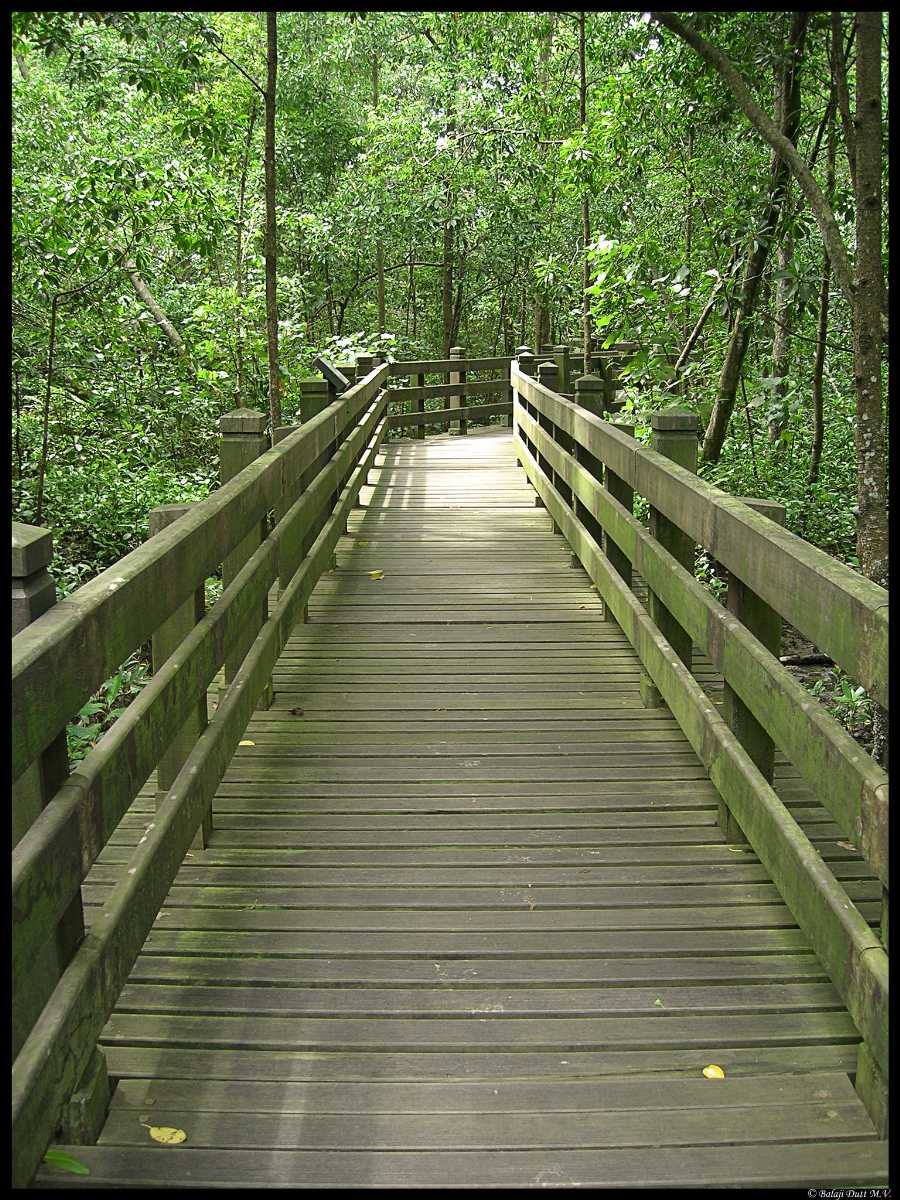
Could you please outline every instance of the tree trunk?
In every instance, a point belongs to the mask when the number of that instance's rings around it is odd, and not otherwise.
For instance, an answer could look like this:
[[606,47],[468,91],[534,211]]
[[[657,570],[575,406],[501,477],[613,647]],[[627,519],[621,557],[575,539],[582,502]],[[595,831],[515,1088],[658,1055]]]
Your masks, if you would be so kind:
[[857,282],[854,318],[854,370],[857,393],[856,435],[859,507],[857,552],[862,570],[869,577],[886,588],[888,573],[888,553],[881,357],[881,314],[884,286],[882,255],[882,226],[881,12],[857,12],[856,109],[856,212]]
[[[823,247],[822,270],[820,287],[816,342],[811,389],[813,437],[807,483],[810,487],[817,482],[818,478],[824,439],[823,381],[827,339],[831,273],[827,251]],[[834,110],[832,105],[828,116],[826,159],[826,193],[829,203],[833,203],[836,152]],[[840,42],[832,37],[832,69],[834,74],[835,58],[840,55]]]
[[281,411],[281,384],[279,367],[277,285],[277,236],[275,138],[275,117],[277,66],[277,11],[270,11],[266,13],[267,35],[267,83],[265,97],[265,198],[266,204],[265,267],[266,313],[268,368],[268,400],[271,434],[282,424]]
[[[788,164],[776,150],[772,158],[769,202],[760,228],[749,250],[742,281],[740,299],[736,310],[733,329],[720,375],[717,396],[703,442],[703,458],[707,461],[718,461],[733,410],[738,386],[751,332],[751,319],[755,309],[763,273],[789,179]],[[788,53],[779,88],[780,134],[792,143],[791,133],[796,136],[799,113],[792,100],[809,12],[794,13],[787,49]]]
[[187,350],[183,340],[151,293],[147,285],[140,275],[133,260],[125,257],[122,261],[122,267],[126,272],[137,296],[152,315],[172,346],[181,356],[186,356]]
[[[589,374],[592,368],[591,345],[591,322],[590,299],[588,291],[590,284],[589,248],[590,244],[590,214],[588,190],[585,186],[581,201],[582,241],[582,320],[583,366],[585,375]],[[579,114],[582,131],[586,134],[587,78],[586,73],[585,26],[585,13],[582,9],[578,15],[579,41]]]
[[[453,319],[453,229],[449,220],[445,220],[443,230],[442,296],[442,320],[443,354],[445,358],[449,357],[449,350],[452,345]],[[448,206],[450,202],[449,189],[448,190]]]
[[243,262],[243,232],[247,176],[252,138],[257,112],[256,98],[254,94],[250,110],[239,184],[239,196],[236,235],[235,274],[235,284],[237,303],[235,338],[236,384],[236,403],[239,408],[244,406],[243,335],[243,321],[244,317],[242,303],[244,295]]
[[[793,144],[754,101],[742,77],[728,57],[670,12],[651,12],[653,18],[670,29],[695,49],[699,56],[717,71],[754,128],[758,130],[776,153],[783,158],[794,175],[816,221],[829,254],[835,279],[850,305],[854,302],[854,283],[847,249],[831,207],[825,199],[807,163],[803,161]],[[795,20],[807,21],[810,13],[795,13]]]
[[[385,301],[384,254],[383,241],[379,236],[376,246],[377,280],[378,330],[379,334],[383,334],[386,328]],[[373,53],[372,62],[372,83],[373,107],[377,110],[379,102],[379,84],[378,61],[377,53]]]

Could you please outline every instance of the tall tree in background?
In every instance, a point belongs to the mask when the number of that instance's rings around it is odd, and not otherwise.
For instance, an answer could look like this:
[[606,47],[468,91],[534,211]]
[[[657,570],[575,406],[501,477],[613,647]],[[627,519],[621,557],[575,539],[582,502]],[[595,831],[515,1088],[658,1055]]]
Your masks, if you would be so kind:
[[[752,236],[745,263],[731,337],[720,374],[717,394],[703,442],[703,457],[708,461],[718,461],[734,407],[752,329],[752,318],[756,308],[763,274],[789,181],[789,168],[782,154],[776,148],[772,155],[768,203],[759,226]],[[794,13],[786,52],[780,72],[777,106],[780,134],[791,143],[795,140],[799,121],[799,91],[798,74],[804,36],[809,13]]]
[[[589,256],[590,236],[590,205],[588,188],[584,187],[581,202],[582,242],[582,326],[584,369],[585,374],[590,373],[592,365],[591,354],[591,319],[589,289],[591,280]],[[587,88],[585,30],[585,12],[580,10],[578,19],[579,39],[579,115],[582,132],[582,136],[586,138],[587,128]]]
[[271,11],[266,13],[267,33],[267,79],[265,97],[265,196],[266,202],[265,263],[266,313],[268,364],[268,401],[272,438],[276,428],[281,425],[281,384],[279,366],[277,284],[277,223],[276,200],[275,125],[277,68],[277,12]]

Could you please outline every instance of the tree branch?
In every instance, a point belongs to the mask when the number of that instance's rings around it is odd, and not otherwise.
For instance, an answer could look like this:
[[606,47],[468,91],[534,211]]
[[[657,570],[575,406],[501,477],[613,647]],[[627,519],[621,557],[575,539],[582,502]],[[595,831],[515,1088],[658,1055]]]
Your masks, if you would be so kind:
[[752,125],[765,139],[776,153],[788,164],[807,200],[818,225],[831,262],[835,280],[849,303],[853,305],[855,285],[847,249],[830,206],[820,189],[809,167],[800,156],[792,142],[780,132],[771,119],[754,101],[740,73],[724,53],[704,40],[696,31],[679,20],[673,12],[652,12],[651,16],[691,46],[703,60],[717,72],[730,89],[740,107]]

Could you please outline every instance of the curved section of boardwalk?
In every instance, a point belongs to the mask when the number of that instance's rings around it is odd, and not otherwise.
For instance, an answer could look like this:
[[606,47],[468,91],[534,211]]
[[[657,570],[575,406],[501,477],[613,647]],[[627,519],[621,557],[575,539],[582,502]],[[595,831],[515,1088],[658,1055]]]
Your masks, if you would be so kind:
[[[851,1084],[858,1035],[827,978],[752,852],[724,841],[716,823],[716,793],[670,714],[640,707],[637,658],[541,511],[515,462],[508,432],[391,443],[338,552],[338,569],[321,582],[274,675],[274,707],[256,715],[218,793],[212,845],[188,857],[102,1039],[117,1090],[98,1147],[70,1149],[93,1170],[88,1185],[255,1187],[625,1185],[865,1185],[886,1181],[885,1153]],[[879,894],[814,799],[781,767],[779,790],[867,916],[877,920]],[[85,891],[86,904],[99,902],[149,817],[137,811],[125,821]],[[148,1125],[183,1128],[188,1140],[174,1149],[152,1143]],[[79,1178],[44,1172],[42,1183],[78,1185]],[[702,1077],[710,1062],[726,1069],[724,1081]],[[697,675],[714,690],[716,680],[702,662]]]

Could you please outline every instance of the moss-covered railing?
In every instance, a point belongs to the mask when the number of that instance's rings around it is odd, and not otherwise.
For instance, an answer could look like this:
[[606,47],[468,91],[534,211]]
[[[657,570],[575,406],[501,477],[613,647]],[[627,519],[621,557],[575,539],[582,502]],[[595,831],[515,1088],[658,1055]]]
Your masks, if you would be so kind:
[[[469,424],[488,423],[488,418],[500,416],[512,417],[512,394],[509,372],[513,356],[466,358],[464,347],[452,347],[448,359],[395,361],[389,367],[391,380],[409,380],[409,384],[391,385],[389,427],[406,429],[413,438],[423,439],[427,428],[449,429],[450,434],[465,435]],[[617,370],[630,349],[626,344],[617,344],[596,357],[596,369],[602,381],[606,408],[616,408],[616,393],[623,387]],[[560,392],[567,393],[572,382],[583,368],[584,358],[565,345],[543,346],[535,361],[553,363],[557,366]],[[447,405],[426,411],[426,400],[445,400]],[[501,398],[487,402],[482,398],[494,396]],[[523,345],[518,352],[532,353]]]
[[[888,776],[777,660],[781,616],[830,656],[881,705],[888,706],[888,592],[786,530],[746,503],[696,478],[696,417],[675,410],[652,414],[653,449],[637,443],[631,429],[605,421],[602,383],[589,377],[576,381],[576,403],[556,392],[557,368],[551,363],[535,371],[535,357],[524,352],[511,365],[516,453],[542,504],[598,588],[607,611],[627,635],[643,663],[642,696],[646,705],[667,703],[721,795],[720,820],[730,837],[748,839],[832,979],[863,1039],[855,1083],[870,1112],[881,1127],[886,1119],[888,979],[887,933],[888,845]],[[775,745],[794,764],[849,841],[858,847],[885,890],[881,942],[772,788]],[[695,546],[703,546],[730,575],[728,603],[723,607],[692,575]],[[691,672],[692,642],[702,648],[725,678],[725,700],[721,714]],[[635,492],[650,502],[649,529],[632,515]],[[650,590],[646,608],[631,589],[632,570],[640,573]]]
[[[223,485],[201,503],[157,515],[157,531],[145,544],[57,604],[46,571],[49,535],[26,526],[13,530],[14,619],[12,691],[14,719],[12,742],[14,850],[12,948],[14,1029],[13,1104],[14,1185],[27,1186],[54,1133],[76,1142],[95,1138],[109,1096],[104,1063],[96,1042],[190,845],[210,827],[212,798],[253,710],[267,704],[273,667],[320,576],[333,562],[334,549],[386,431],[387,366],[379,366],[297,428],[275,430],[276,445],[268,450],[262,415],[240,410],[223,418]],[[137,648],[153,638],[155,675],[71,775],[65,751],[65,727],[103,681]],[[85,935],[80,885],[115,827],[155,768],[157,772],[157,815]],[[203,582],[221,566],[224,587],[220,598],[204,612]],[[206,691],[223,666],[226,687],[208,724]]]

